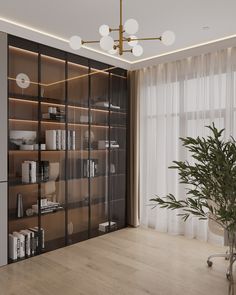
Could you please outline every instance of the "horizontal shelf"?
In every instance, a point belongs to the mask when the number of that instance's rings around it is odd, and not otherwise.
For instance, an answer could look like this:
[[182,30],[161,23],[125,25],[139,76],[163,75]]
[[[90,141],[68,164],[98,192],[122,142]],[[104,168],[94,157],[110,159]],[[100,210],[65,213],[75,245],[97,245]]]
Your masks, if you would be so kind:
[[[100,149],[82,150],[67,150],[68,153],[85,153],[90,151],[91,152],[101,152],[118,151],[126,151],[125,149],[115,148],[111,148],[110,150],[108,149]],[[18,153],[37,153],[40,151],[36,150],[9,150],[10,155],[11,154]],[[64,153],[67,151],[65,150],[42,150],[39,152],[44,153],[48,153],[46,152],[53,153]]]
[[[50,120],[46,120],[44,119],[40,121],[37,120],[33,120],[14,118],[9,118],[9,121],[12,122],[18,122],[20,123],[39,124],[37,123],[41,122],[41,124],[47,124],[62,125],[66,125],[66,122],[62,121]],[[89,127],[89,125],[93,128],[102,128],[109,129],[109,126],[110,125],[105,125],[98,123],[94,123],[94,122],[90,124],[88,123],[79,123],[69,122],[67,123],[69,127],[77,126],[82,127]],[[115,128],[126,129],[126,125],[114,124],[110,126],[111,129]]]
[[[21,178],[17,179],[10,179],[9,178],[8,183],[10,187],[17,186],[24,186],[35,185],[44,184],[48,182],[46,181],[44,181],[32,183],[22,183]],[[105,174],[101,174],[90,178],[91,179],[95,179],[101,177],[99,178],[110,177],[118,177],[127,175],[124,173],[118,173],[116,174],[109,174],[111,175]],[[75,177],[73,178],[68,178],[67,181],[79,180],[90,179],[88,178],[90,177]],[[65,179],[61,179],[54,181],[57,182],[66,181]]]
[[[33,218],[38,217],[38,214],[34,213],[34,214],[30,216],[24,215],[23,217],[19,218],[15,216],[16,214],[15,215],[15,210],[10,210],[9,213],[9,221],[21,220]],[[53,212],[41,213],[41,216],[43,216],[55,214],[59,212],[64,210],[64,208],[58,208],[60,209],[55,209]]]
[[[70,210],[82,208],[90,206],[89,205],[89,200],[88,198],[84,198],[86,199],[76,202],[70,202],[66,205],[67,204],[60,204],[61,208],[62,207],[64,208],[55,209],[53,212],[41,213],[41,217],[58,213],[65,210],[66,209]],[[38,217],[38,213],[37,215],[36,213],[31,216],[24,215],[24,216],[20,218],[16,217],[16,209],[12,209],[8,211],[9,221],[23,220],[33,218]],[[107,203],[106,198],[104,197],[91,197],[91,206],[103,203]],[[111,200],[111,202],[114,202],[118,200],[116,200]]]
[[[37,103],[39,102],[39,98],[36,96],[23,95],[12,93],[9,94],[9,99],[19,101],[31,103]],[[92,105],[90,105],[90,110],[96,112],[102,112],[109,113],[109,111],[112,113],[117,113],[123,115],[127,115],[127,111],[124,109],[119,109],[103,107]],[[62,100],[51,98],[46,98],[42,97],[41,96],[40,101],[43,104],[56,105],[61,107],[65,107],[66,105],[64,100]],[[88,105],[81,103],[76,103],[69,101],[67,105],[69,109],[70,108],[85,110],[89,110],[89,109]]]

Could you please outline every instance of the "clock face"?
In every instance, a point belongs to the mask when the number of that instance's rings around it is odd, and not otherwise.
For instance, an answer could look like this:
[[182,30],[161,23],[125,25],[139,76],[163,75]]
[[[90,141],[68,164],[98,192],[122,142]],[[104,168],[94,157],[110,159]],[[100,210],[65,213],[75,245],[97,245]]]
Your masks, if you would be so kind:
[[19,87],[23,89],[25,89],[29,87],[30,85],[30,80],[28,76],[24,73],[21,73],[17,75],[16,78],[16,82]]

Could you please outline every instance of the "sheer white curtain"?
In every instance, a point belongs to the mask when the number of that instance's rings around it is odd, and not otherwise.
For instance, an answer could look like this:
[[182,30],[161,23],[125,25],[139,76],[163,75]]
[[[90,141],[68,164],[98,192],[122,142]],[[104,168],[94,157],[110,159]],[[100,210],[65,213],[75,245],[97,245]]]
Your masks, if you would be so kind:
[[168,232],[172,234],[183,234],[189,237],[221,243],[222,239],[209,232],[207,221],[199,221],[195,218],[191,218],[188,222],[184,223],[175,211],[157,208],[152,209],[149,199],[156,195],[164,196],[168,193],[173,193],[178,199],[185,198],[185,188],[178,184],[178,176],[177,171],[168,169],[173,160],[190,160],[189,156],[181,144],[179,137],[194,136],[207,136],[208,130],[203,126],[210,125],[213,121],[217,127],[226,129],[225,137],[236,136],[236,47],[178,61],[146,68],[139,71],[139,82],[140,118],[140,187],[141,209],[141,224],[155,229],[162,232]]

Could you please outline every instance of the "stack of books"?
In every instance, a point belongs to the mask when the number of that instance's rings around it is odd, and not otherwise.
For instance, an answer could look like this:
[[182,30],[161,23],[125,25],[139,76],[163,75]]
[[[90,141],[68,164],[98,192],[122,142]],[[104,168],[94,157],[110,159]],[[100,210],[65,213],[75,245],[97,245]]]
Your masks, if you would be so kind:
[[[57,202],[47,201],[43,206],[41,203],[41,212],[40,210],[41,214],[51,213],[54,212],[65,209],[60,205],[61,204]],[[38,214],[38,210],[39,208],[38,204],[34,204],[33,206],[32,204],[32,209],[35,214]]]
[[82,159],[83,163],[83,177],[90,177],[88,176],[93,177],[98,176],[99,171],[98,170],[98,159]]
[[46,130],[45,136],[46,138],[46,146],[47,150],[66,150],[66,134],[67,132],[67,138],[68,150],[75,150],[75,139],[76,141],[75,134],[75,130],[69,130],[66,132],[66,130]]
[[98,143],[98,149],[106,149],[110,147],[111,148],[119,148],[119,143],[118,145],[117,141],[113,141],[111,140],[109,144],[109,140],[99,140]]
[[49,107],[49,109],[48,113],[43,113],[42,115],[42,119],[51,120],[59,121],[60,122],[64,122],[66,117],[65,116],[65,111],[55,107]]
[[25,229],[18,232],[16,232],[16,231],[11,234],[9,234],[9,258],[14,261],[19,259],[23,259],[27,257],[34,256],[38,251],[40,247],[40,240],[41,242],[41,248],[44,249],[45,247],[45,233],[43,228],[42,227],[39,231],[38,227],[32,227],[34,228]]
[[[96,102],[95,105],[96,106],[100,107],[109,108],[109,102],[105,101],[99,101],[101,102]],[[118,109],[119,111],[120,108],[121,107],[116,105],[110,104],[110,108],[113,109]]]

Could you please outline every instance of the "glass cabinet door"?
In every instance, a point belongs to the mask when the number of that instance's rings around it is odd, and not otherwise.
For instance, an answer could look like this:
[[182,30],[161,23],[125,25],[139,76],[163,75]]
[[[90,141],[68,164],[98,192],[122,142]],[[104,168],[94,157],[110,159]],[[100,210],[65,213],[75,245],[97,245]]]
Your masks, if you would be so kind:
[[67,219],[68,231],[68,235],[67,240],[69,244],[78,242],[83,240],[88,239],[89,213],[89,177],[87,169],[89,158],[89,122],[88,95],[89,91],[88,86],[89,77],[88,75],[89,71],[87,59],[72,56],[68,56],[68,61],[68,110],[68,133],[74,133],[75,143],[72,149],[68,149],[67,172],[68,170],[67,181],[67,189],[68,211]]
[[[38,89],[38,53],[33,51],[21,49],[9,45],[9,100],[8,98],[9,105],[8,109],[9,125],[8,161],[9,165],[8,176],[8,209],[9,241],[29,228],[37,228],[38,224],[38,216],[35,212],[26,210],[32,207],[33,204],[37,204],[38,196],[38,183],[37,174],[38,152],[34,147],[38,139],[38,103],[37,99]],[[27,77],[28,88],[23,87],[24,81],[18,80],[19,77]],[[25,168],[29,164],[32,169],[31,177],[27,174]],[[9,263],[16,259],[9,254]],[[35,248],[35,254],[40,250]],[[24,254],[29,257],[31,253]],[[21,254],[20,259],[24,257]]]
[[40,200],[41,204],[40,211],[40,226],[44,232],[44,241],[43,250],[48,251],[61,247],[65,245],[66,221],[65,222],[66,215],[65,211],[66,207],[66,145],[67,141],[66,120],[66,85],[65,81],[66,65],[65,55],[60,52],[51,50],[49,53],[45,50],[40,57],[40,70],[41,74],[40,81],[40,96],[39,100],[40,104],[40,137],[39,141],[41,148],[39,163],[40,169]]
[[91,109],[90,114],[90,174],[89,180],[90,182],[90,202],[91,206],[90,217],[90,236],[93,237],[105,233],[107,228],[109,209],[108,203],[109,203],[109,147],[109,128],[108,124],[109,106],[109,74],[107,70],[108,66],[100,63],[93,62],[91,63],[90,88],[90,105]]
[[126,152],[127,148],[127,87],[126,71],[119,69],[115,69],[111,71],[110,82],[110,132],[111,142],[115,142],[116,147],[110,149],[110,197],[110,218],[111,230],[116,229],[123,228],[126,223],[126,181],[127,173],[126,162],[127,156]]

